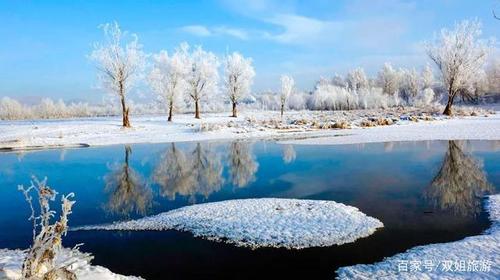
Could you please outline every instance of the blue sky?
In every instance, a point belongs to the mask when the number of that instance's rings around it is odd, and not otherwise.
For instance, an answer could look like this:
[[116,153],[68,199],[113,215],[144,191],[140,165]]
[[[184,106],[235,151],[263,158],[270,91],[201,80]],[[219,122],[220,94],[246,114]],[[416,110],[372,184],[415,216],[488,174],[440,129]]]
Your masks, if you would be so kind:
[[[477,18],[483,22],[483,37],[499,37],[500,22],[492,17],[491,9],[499,0],[434,0],[406,1],[402,0],[346,1],[321,0],[315,1],[246,0],[242,1],[149,1],[145,0],[97,1],[32,1],[0,0],[0,96],[9,96],[24,100],[44,96],[68,100],[81,99],[94,101],[102,98],[102,92],[96,88],[95,69],[85,56],[90,53],[93,42],[101,40],[103,33],[97,28],[99,24],[117,20],[123,29],[137,34],[146,52],[151,53],[164,49],[171,50],[183,41],[203,47],[221,56],[227,51],[239,51],[245,55],[253,58],[257,74],[254,85],[254,91],[278,88],[280,74],[285,73],[293,75],[300,89],[309,89],[320,76],[328,77],[336,73],[343,74],[354,67],[364,67],[369,74],[375,74],[384,62],[388,61],[399,67],[414,67],[419,68],[428,62],[422,49],[422,42],[432,39],[434,33],[444,27],[452,27],[455,22],[465,19]],[[147,90],[143,87],[141,96],[148,95]]]

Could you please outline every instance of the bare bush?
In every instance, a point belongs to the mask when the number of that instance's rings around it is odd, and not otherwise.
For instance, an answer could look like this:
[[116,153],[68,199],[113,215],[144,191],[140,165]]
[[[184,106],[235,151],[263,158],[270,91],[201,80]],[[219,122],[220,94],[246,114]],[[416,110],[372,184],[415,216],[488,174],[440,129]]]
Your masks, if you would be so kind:
[[[62,204],[60,219],[51,224],[52,219],[55,215],[55,211],[50,209],[50,201],[54,201],[57,195],[56,191],[47,186],[47,179],[40,181],[34,177],[31,183],[31,186],[25,189],[23,186],[19,186],[19,190],[22,191],[31,209],[31,215],[29,219],[33,222],[33,242],[27,253],[22,265],[22,278],[36,280],[41,279],[45,280],[58,279],[77,279],[76,274],[70,269],[73,262],[71,258],[61,261],[62,237],[66,235],[68,228],[68,216],[72,213],[71,210],[75,201],[69,200],[75,195],[71,193],[61,198]],[[29,194],[32,190],[37,192],[40,212],[37,217],[35,208],[32,202],[34,198]],[[72,250],[75,254],[81,254],[75,246]],[[91,257],[88,253],[83,255],[90,261]]]

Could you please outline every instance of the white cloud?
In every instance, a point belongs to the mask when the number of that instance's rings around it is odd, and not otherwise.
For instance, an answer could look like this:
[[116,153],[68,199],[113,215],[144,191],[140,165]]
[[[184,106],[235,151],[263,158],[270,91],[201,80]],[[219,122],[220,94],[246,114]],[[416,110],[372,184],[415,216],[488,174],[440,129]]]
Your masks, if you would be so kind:
[[180,30],[191,34],[197,36],[203,37],[207,37],[212,35],[212,32],[206,27],[202,25],[187,25],[189,26],[184,26],[180,28]]
[[342,23],[331,21],[326,21],[294,14],[279,14],[263,20],[279,27],[283,30],[277,33],[266,33],[267,38],[281,43],[285,43],[305,45],[314,45],[326,42],[332,40],[335,35],[342,30]]
[[220,26],[213,28],[213,33],[222,35],[226,35],[230,36],[243,40],[247,40],[249,37],[249,35],[247,31],[242,29],[234,28],[223,26]]
[[246,40],[250,37],[247,31],[243,29],[234,28],[225,26],[208,27],[201,25],[187,25],[189,26],[184,26],[178,29],[195,36],[203,37],[218,36],[229,36],[234,37],[241,40]]

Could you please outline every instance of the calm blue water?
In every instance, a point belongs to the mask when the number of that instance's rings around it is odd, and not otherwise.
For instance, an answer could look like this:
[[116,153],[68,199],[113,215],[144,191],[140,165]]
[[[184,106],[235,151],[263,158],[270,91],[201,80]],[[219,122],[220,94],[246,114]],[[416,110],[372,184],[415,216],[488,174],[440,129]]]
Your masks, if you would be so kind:
[[303,146],[279,145],[272,142],[243,142],[154,144],[120,145],[94,148],[40,151],[27,153],[0,153],[0,248],[26,248],[31,240],[31,226],[28,220],[29,208],[17,188],[18,184],[29,185],[31,176],[48,177],[48,184],[62,194],[74,192],[77,202],[70,217],[70,226],[104,223],[150,215],[192,204],[240,198],[275,197],[332,200],[358,207],[361,211],[382,221],[386,226],[371,236],[346,245],[301,250],[269,249],[252,250],[195,238],[191,234],[172,231],[160,232],[70,232],[64,241],[65,247],[84,242],[83,251],[94,253],[94,263],[105,266],[118,273],[138,275],[150,279],[180,279],[219,278],[242,279],[264,278],[274,275],[333,279],[337,267],[359,263],[371,263],[418,245],[456,240],[480,233],[489,226],[487,216],[482,209],[483,195],[496,192],[500,182],[500,143],[496,141],[433,141],[331,146]]

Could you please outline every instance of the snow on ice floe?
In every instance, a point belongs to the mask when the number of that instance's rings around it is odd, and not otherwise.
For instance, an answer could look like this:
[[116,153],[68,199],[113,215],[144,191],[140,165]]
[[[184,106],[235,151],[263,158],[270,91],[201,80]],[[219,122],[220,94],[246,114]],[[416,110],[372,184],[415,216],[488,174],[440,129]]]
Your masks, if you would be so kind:
[[[500,194],[489,196],[486,207],[493,225],[482,235],[468,237],[462,240],[454,242],[419,246],[397,255],[385,259],[381,262],[373,264],[361,264],[337,269],[338,279],[493,279],[500,279]],[[403,272],[406,267],[409,272]]]
[[[71,269],[76,275],[78,280],[93,280],[97,279],[102,280],[139,280],[144,278],[132,276],[125,276],[113,273],[108,269],[104,267],[91,265],[88,261],[88,257],[82,253],[75,253],[68,249],[62,249],[58,258],[56,256],[56,265],[58,262],[72,263]],[[0,279],[22,279],[21,268],[26,254],[26,250],[18,250],[0,249]]]
[[383,227],[382,222],[366,215],[354,207],[331,201],[325,201],[290,199],[263,198],[259,199],[250,199],[232,200],[189,206],[141,219],[111,224],[80,227],[72,230],[166,230],[173,229],[192,232],[196,236],[203,237],[211,240],[228,242],[240,246],[255,248],[262,247],[282,247],[292,249],[338,245],[353,242],[357,239],[371,235],[378,228]]

